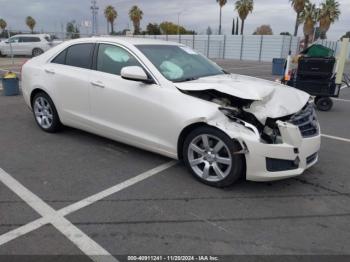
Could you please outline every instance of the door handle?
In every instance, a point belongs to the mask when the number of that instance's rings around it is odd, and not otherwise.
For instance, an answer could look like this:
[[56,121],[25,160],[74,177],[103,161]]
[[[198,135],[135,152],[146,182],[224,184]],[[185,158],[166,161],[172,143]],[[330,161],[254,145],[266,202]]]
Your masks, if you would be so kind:
[[52,69],[45,69],[45,72],[49,74],[55,74],[55,71]]
[[105,86],[102,82],[98,81],[93,81],[92,80],[91,85],[102,88],[105,88]]

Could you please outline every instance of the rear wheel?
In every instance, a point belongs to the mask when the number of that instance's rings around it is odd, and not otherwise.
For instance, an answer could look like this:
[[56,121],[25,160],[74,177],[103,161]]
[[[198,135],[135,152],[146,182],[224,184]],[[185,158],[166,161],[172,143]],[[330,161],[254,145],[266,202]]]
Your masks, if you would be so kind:
[[35,119],[36,122],[41,129],[47,132],[52,133],[57,132],[61,127],[62,126],[54,104],[50,97],[45,93],[43,92],[39,92],[41,93],[36,94],[33,100],[32,106]]
[[44,53],[44,51],[43,50],[39,48],[35,48],[34,50],[33,48],[32,55],[34,57],[38,56]]
[[206,184],[217,187],[226,187],[231,185],[240,178],[242,177],[244,170],[244,157],[241,155],[235,155],[233,152],[239,151],[239,145],[220,130],[210,127],[201,127],[196,129],[189,134],[184,143],[183,155],[186,166],[197,179]]
[[316,97],[315,99],[315,103],[318,110],[323,111],[330,111],[333,106],[333,101],[328,97]]

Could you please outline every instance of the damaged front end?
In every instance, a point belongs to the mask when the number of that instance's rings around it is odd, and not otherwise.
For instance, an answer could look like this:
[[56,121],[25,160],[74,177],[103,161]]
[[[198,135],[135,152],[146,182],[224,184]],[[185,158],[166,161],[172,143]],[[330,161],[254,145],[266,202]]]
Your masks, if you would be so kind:
[[278,117],[269,117],[266,108],[255,105],[259,103],[263,105],[264,101],[257,101],[240,98],[214,90],[202,90],[200,91],[182,91],[182,92],[195,97],[212,102],[219,105],[218,109],[231,120],[253,130],[254,132],[258,132],[262,142],[269,144],[279,144],[283,143],[281,132],[281,128],[283,128],[283,123],[288,123],[298,127],[302,137],[309,137],[319,135],[319,127],[315,110],[313,105],[307,102],[304,105],[301,109],[293,113]]
[[[246,176],[248,180],[257,181],[268,181],[281,179],[295,176],[301,174],[306,169],[310,167],[316,163],[318,158],[317,153],[320,147],[320,130],[315,111],[314,106],[308,102],[308,97],[304,96],[298,103],[304,103],[304,105],[294,112],[288,111],[284,106],[281,111],[281,104],[271,103],[277,98],[272,96],[260,101],[245,99],[240,98],[214,90],[189,91],[187,90],[182,92],[217,104],[219,109],[227,118],[229,122],[225,127],[228,134],[241,143],[243,150],[239,153],[244,153],[247,165]],[[278,113],[277,110],[273,111],[271,104],[280,108]],[[237,129],[233,127],[242,126],[241,131],[235,133]],[[282,110],[288,114],[281,115]]]

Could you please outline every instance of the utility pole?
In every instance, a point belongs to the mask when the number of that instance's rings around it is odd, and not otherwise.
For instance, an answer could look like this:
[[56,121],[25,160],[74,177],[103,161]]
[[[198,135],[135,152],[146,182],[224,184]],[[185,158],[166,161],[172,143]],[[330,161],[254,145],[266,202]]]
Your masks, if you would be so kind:
[[177,29],[179,29],[177,31],[179,32],[177,32],[179,36],[180,34],[180,16],[182,12],[178,12],[177,16],[178,14],[178,19],[177,23],[178,27]]
[[99,7],[97,5],[97,1],[95,0],[91,0],[92,6],[91,5],[92,17],[92,35],[97,35],[98,33],[98,13]]

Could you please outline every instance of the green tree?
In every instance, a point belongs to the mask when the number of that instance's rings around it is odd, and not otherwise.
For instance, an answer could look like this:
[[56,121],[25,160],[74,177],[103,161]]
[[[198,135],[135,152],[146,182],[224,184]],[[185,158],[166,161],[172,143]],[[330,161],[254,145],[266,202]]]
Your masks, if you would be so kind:
[[7,22],[3,19],[0,19],[0,27],[2,30],[2,34],[3,34],[7,26]]
[[350,38],[350,31],[346,32],[341,38],[341,42],[344,38]]
[[118,15],[117,12],[113,6],[109,5],[105,8],[104,13],[105,17],[107,21],[111,26],[111,34],[115,33],[114,32],[114,22],[116,19]]
[[314,28],[317,21],[318,21],[318,17],[319,11],[316,7],[315,4],[309,3],[311,2],[306,2],[304,10],[301,12],[300,17],[300,21],[304,22],[303,29],[305,38],[304,43],[305,48],[307,48],[309,44],[310,38],[314,32]]
[[300,15],[303,10],[304,10],[305,6],[305,5],[308,0],[289,0],[297,15],[295,25],[294,36],[297,36],[300,23]]
[[131,20],[133,23],[134,29],[134,33],[135,35],[140,34],[140,21],[142,20],[143,16],[143,12],[138,6],[134,5],[130,10],[129,12],[129,16]]
[[206,34],[208,35],[212,35],[212,30],[210,26],[208,26],[208,28],[206,30]]
[[235,8],[237,11],[242,22],[241,25],[241,35],[243,35],[245,21],[249,13],[252,13],[254,5],[254,4],[253,0],[237,0],[235,4]]
[[280,35],[290,36],[292,35],[288,32],[281,32]]
[[77,25],[75,20],[68,22],[66,26],[66,32],[67,38],[71,39],[75,39],[80,38],[80,31]]
[[232,30],[231,34],[234,35],[235,35],[235,18],[233,18],[232,26]]
[[193,31],[188,31],[182,26],[178,26],[178,25],[171,22],[165,21],[160,24],[160,29],[162,33],[163,34],[174,35],[178,33],[179,30],[180,34],[195,34],[195,32]]
[[219,4],[220,8],[219,24],[219,35],[221,35],[222,31],[222,10],[223,6],[227,3],[227,0],[217,0],[215,1]]
[[160,35],[161,33],[161,31],[159,25],[156,23],[149,23],[146,28],[146,33],[150,35]]
[[332,24],[337,20],[338,20],[341,13],[340,10],[340,5],[337,1],[333,0],[325,0],[325,2],[321,4],[320,17],[319,15],[320,29],[320,33],[321,39],[325,39],[326,38],[326,34]]
[[261,25],[261,26],[257,28],[253,34],[254,35],[273,35],[273,33],[272,29],[270,25]]
[[29,28],[30,29],[32,34],[34,33],[34,29],[36,24],[36,22],[34,18],[30,16],[29,15],[26,19],[26,24]]

